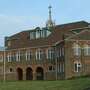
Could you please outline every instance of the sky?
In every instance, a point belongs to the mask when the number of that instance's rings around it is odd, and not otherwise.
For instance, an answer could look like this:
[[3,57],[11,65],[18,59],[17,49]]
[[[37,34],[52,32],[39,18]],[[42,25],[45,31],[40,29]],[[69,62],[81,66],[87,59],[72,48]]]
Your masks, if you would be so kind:
[[4,37],[6,36],[10,36],[17,33],[22,31],[27,30],[34,28],[38,26],[40,27],[44,27],[46,22],[48,19],[48,6],[51,5],[52,7],[52,17],[56,24],[61,24],[73,22],[80,21],[84,20],[90,23],[90,0],[0,0],[0,46],[4,46]]

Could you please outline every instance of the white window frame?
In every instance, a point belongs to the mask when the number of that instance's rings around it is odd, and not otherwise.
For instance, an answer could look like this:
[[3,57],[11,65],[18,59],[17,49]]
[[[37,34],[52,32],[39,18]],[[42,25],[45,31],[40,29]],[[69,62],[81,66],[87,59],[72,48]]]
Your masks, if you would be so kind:
[[41,49],[37,49],[36,52],[36,60],[42,60],[42,56],[44,53],[45,52]]
[[30,40],[35,39],[35,32],[33,31],[34,32],[30,32]]
[[16,61],[19,62],[20,62],[20,51],[17,51],[16,54]]
[[27,50],[26,53],[26,61],[27,61],[31,60],[32,56],[32,52],[29,50]]
[[[74,65],[74,72],[79,72],[82,70],[79,71],[79,67],[81,69],[81,63],[79,62],[75,62]],[[75,68],[75,63],[76,65],[76,71]]]
[[35,35],[36,35],[36,39],[41,38],[41,31],[40,30],[36,30]]
[[48,48],[47,53],[47,59],[52,59],[52,54],[54,54],[54,52],[53,48]]
[[11,62],[11,53],[10,51],[7,55],[7,61],[10,62]]

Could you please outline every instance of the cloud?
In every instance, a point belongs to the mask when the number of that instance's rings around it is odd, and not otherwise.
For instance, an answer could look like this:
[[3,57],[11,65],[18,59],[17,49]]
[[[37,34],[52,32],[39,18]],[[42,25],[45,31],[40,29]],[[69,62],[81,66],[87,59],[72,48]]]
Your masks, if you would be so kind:
[[5,36],[13,35],[14,34],[23,30],[25,30],[36,27],[37,26],[43,26],[44,25],[44,21],[41,17],[37,16],[32,16],[34,17],[28,16],[18,16],[8,15],[0,14],[0,45],[1,45],[5,44],[3,42],[5,41],[3,41]]

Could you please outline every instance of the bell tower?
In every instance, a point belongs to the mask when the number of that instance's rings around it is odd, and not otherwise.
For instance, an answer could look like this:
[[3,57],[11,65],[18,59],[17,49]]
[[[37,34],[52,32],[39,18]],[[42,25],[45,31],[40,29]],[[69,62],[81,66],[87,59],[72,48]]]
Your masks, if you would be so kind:
[[55,24],[52,19],[52,11],[51,13],[52,6],[51,5],[48,7],[49,11],[49,17],[47,23],[46,21],[46,26],[47,28],[51,28],[51,27],[55,26]]

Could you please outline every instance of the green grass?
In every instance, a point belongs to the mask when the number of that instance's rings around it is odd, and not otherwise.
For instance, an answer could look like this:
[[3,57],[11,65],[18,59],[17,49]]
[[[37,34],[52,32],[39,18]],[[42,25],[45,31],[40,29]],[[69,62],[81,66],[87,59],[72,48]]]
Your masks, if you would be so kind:
[[90,87],[90,78],[79,78],[77,79],[72,80],[68,80],[54,81],[7,81],[4,83],[5,82],[0,82],[0,90],[83,90],[85,88]]

